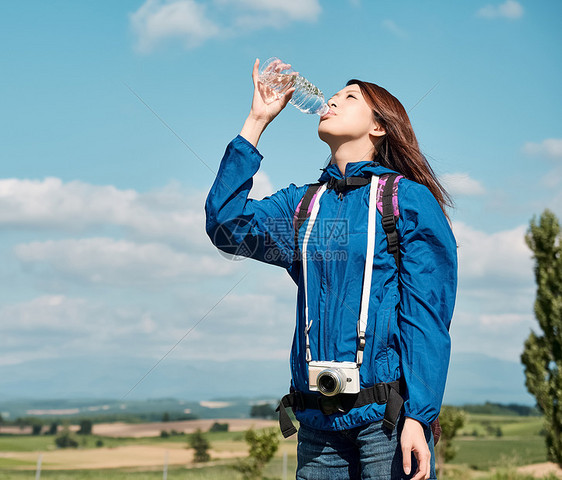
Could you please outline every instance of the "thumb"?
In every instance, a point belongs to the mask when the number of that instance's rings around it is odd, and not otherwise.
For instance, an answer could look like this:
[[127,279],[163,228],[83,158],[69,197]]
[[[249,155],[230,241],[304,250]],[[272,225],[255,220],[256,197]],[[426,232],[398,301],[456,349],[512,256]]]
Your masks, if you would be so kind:
[[253,68],[252,73],[252,79],[255,87],[257,86],[257,82],[259,77],[259,66],[260,62],[258,58],[256,58]]

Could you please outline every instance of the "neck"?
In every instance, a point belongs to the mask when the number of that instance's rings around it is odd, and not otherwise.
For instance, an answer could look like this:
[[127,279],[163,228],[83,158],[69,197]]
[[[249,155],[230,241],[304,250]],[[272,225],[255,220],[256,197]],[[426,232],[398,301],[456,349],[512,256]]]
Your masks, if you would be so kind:
[[371,142],[352,142],[349,141],[344,143],[330,146],[331,149],[332,159],[331,163],[335,163],[343,175],[345,175],[346,164],[350,163],[371,160],[374,158],[375,148]]

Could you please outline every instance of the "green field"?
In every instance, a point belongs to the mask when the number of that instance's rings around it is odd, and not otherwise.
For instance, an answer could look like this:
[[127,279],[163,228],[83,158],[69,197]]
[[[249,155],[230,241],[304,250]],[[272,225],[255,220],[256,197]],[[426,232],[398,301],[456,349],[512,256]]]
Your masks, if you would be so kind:
[[[190,435],[175,435],[164,438],[156,437],[134,438],[119,438],[107,437],[96,435],[89,435],[85,436],[76,436],[80,443],[80,448],[95,448],[98,440],[102,441],[104,446],[108,447],[112,447],[128,445],[156,445],[172,443],[186,443]],[[15,452],[36,451],[43,451],[55,449],[54,436],[46,435],[37,436],[27,435],[10,435],[0,434],[0,452],[7,451]],[[237,432],[215,432],[206,434],[212,443],[216,443],[220,446],[226,443],[233,442],[237,442],[244,443],[243,433]],[[0,457],[0,466],[2,461]]]
[[[89,470],[67,471],[51,471],[43,470],[41,473],[41,479],[58,480],[157,480],[162,480],[163,476],[162,470],[147,472],[138,472],[122,470]],[[237,472],[226,466],[218,466],[214,467],[196,468],[190,469],[169,467],[167,476],[168,480],[190,479],[197,480],[237,480],[242,478]],[[20,480],[34,478],[30,472],[16,471],[7,471],[2,473],[2,480]],[[268,471],[267,475],[271,475]]]
[[[539,435],[544,423],[542,417],[528,417],[467,414],[467,422],[455,440],[458,450],[457,456],[451,461],[452,464],[464,465],[474,470],[487,470],[493,467],[503,467],[524,465],[546,461],[546,452],[544,436]],[[498,436],[487,434],[488,431],[492,431],[500,427],[503,436]],[[471,435],[476,432],[478,436]]]
[[[523,480],[531,477],[515,474],[514,467],[536,463],[546,462],[546,449],[541,431],[543,426],[541,417],[508,416],[477,414],[467,414],[467,421],[454,442],[458,450],[456,457],[448,463],[440,479],[451,480],[489,479],[498,480]],[[0,452],[30,452],[27,460],[0,457],[0,479],[11,480],[34,478],[35,453],[55,451],[53,436],[0,435]],[[41,479],[64,480],[76,479],[139,480],[162,479],[162,466],[146,467],[134,470],[130,468],[79,470],[57,470],[52,465],[43,467]],[[80,451],[95,451],[96,441],[101,440],[104,447],[140,446],[179,449],[183,450],[190,435],[179,435],[166,438],[112,438],[92,435],[80,438]],[[232,458],[213,461],[205,466],[169,466],[167,479],[198,479],[235,480],[243,478],[231,466],[237,459]],[[231,452],[233,457],[245,457],[246,445],[241,432],[218,432],[206,434],[214,452]],[[293,478],[296,465],[296,442],[294,437],[281,443],[280,451],[268,467],[265,477],[282,479],[282,451],[288,452],[287,478]]]

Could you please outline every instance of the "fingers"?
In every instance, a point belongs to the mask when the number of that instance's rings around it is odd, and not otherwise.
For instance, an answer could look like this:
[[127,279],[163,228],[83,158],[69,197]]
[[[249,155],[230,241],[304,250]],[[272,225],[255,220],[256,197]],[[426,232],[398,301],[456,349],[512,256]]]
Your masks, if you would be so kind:
[[402,442],[401,448],[402,450],[403,465],[403,469],[406,475],[409,475],[411,471],[411,453],[412,445],[407,442]]
[[[431,471],[430,464],[431,455],[429,451],[418,451],[413,448],[414,455],[416,459],[417,464],[417,468],[415,473],[411,480],[425,480],[429,479]],[[403,453],[404,463],[403,461],[404,471],[408,476],[411,471],[411,449],[410,452]]]
[[292,97],[293,94],[296,88],[292,87],[283,95],[281,104],[283,109],[285,107]]
[[414,475],[411,480],[425,480],[429,479],[431,470],[430,469],[430,460],[431,456],[429,451],[425,452],[426,451],[420,452],[414,450],[414,454],[417,461],[418,467]]
[[403,469],[406,475],[410,475],[412,467],[412,452],[417,462],[417,468],[411,480],[425,480],[429,479],[431,472],[431,454],[423,433],[416,428],[412,428],[412,424],[408,424],[408,428],[404,427],[401,438],[401,446],[403,461]]

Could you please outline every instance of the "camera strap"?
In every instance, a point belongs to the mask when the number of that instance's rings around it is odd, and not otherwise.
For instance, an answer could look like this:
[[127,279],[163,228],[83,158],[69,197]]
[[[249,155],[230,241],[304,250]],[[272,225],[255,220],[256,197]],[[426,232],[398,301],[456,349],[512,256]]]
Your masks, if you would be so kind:
[[[366,340],[365,334],[367,326],[369,304],[372,276],[374,253],[376,228],[376,216],[377,210],[376,203],[376,199],[379,177],[374,175],[371,178],[371,187],[369,197],[368,228],[367,235],[367,249],[366,253],[360,309],[357,327],[359,341],[358,346],[356,360],[357,365],[360,366],[363,361],[363,356]],[[310,348],[309,333],[312,322],[309,322],[307,268],[307,247],[311,232],[317,217],[320,205],[320,198],[328,186],[324,185],[318,190],[316,199],[307,226],[302,245],[304,293],[305,301],[305,330],[306,360],[308,364],[312,359]]]
[[327,188],[326,184],[323,184],[318,191],[316,199],[309,220],[303,241],[302,250],[302,254],[303,262],[302,260],[304,285],[305,309],[305,331],[306,353],[306,359],[307,363],[312,360],[310,351],[309,332],[312,323],[309,321],[308,306],[308,300],[307,263],[308,265],[307,256],[307,245],[319,210],[320,202],[320,198]]
[[337,413],[347,413],[352,409],[375,403],[380,405],[386,404],[382,425],[391,431],[396,427],[398,417],[404,402],[402,396],[407,391],[402,379],[386,383],[382,382],[361,390],[358,394],[341,394],[331,397],[300,392],[293,390],[282,398],[276,410],[279,414],[279,426],[285,439],[297,432],[296,428],[288,414],[287,409],[291,408],[293,412],[298,410],[315,409],[319,410],[325,415],[331,415]]
[[369,305],[372,277],[374,253],[376,228],[376,215],[377,211],[376,204],[376,196],[379,177],[374,175],[371,177],[371,185],[369,199],[368,228],[367,235],[367,247],[364,271],[363,284],[363,289],[361,299],[360,315],[358,325],[358,336],[359,340],[356,360],[358,367],[363,363],[363,354],[366,342],[365,335],[367,325]]

